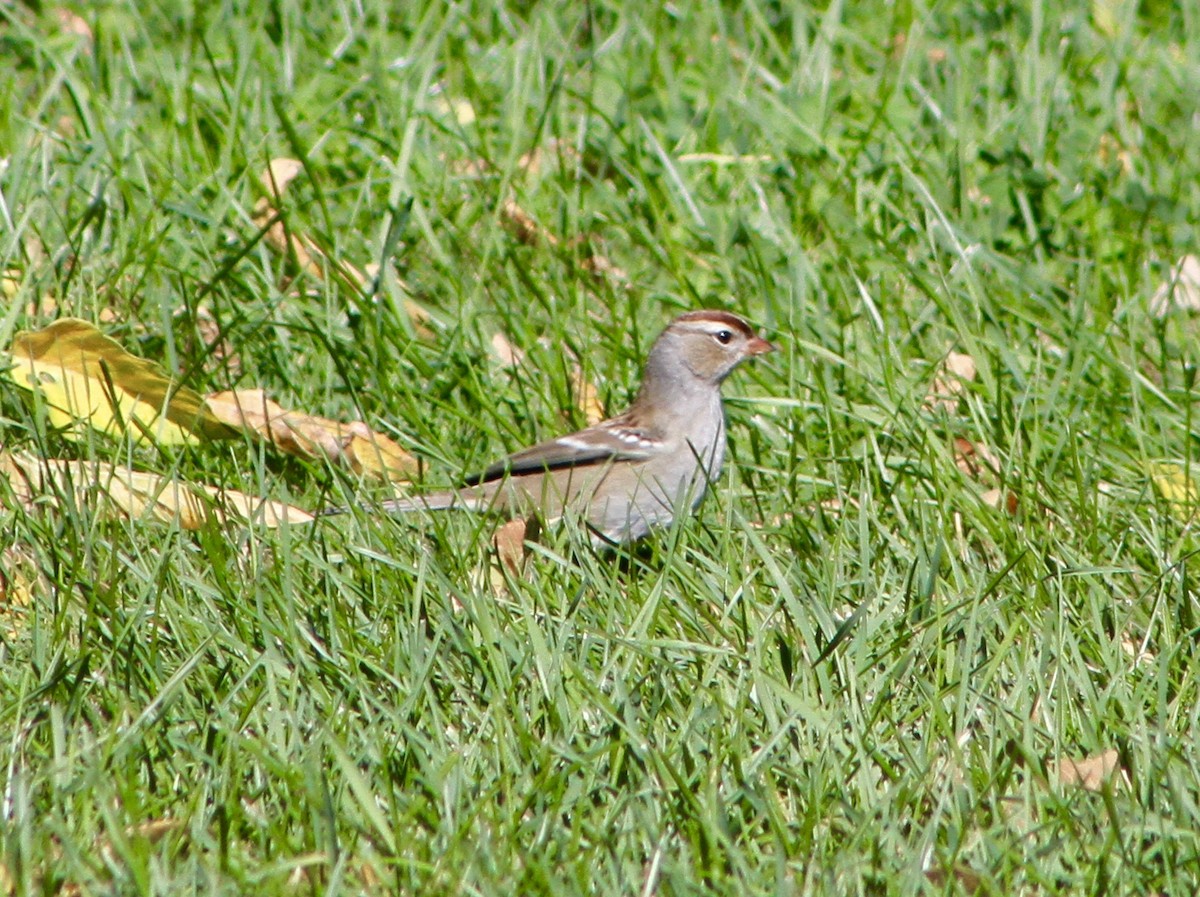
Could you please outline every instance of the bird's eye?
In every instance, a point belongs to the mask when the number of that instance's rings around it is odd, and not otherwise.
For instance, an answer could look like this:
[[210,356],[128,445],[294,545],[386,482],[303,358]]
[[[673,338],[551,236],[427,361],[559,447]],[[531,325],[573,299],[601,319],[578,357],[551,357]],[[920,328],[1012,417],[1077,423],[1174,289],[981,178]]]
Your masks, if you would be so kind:
[[720,330],[714,335],[717,341],[724,345],[729,344],[733,337],[732,331],[726,330]]

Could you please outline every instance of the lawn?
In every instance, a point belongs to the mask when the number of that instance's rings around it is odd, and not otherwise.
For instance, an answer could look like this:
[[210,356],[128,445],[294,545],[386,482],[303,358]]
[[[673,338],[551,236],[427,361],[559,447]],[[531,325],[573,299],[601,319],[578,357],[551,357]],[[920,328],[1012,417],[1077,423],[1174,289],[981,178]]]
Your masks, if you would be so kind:
[[629,403],[651,340],[676,313],[705,306],[738,312],[781,347],[726,382],[730,461],[698,513],[625,552],[596,552],[578,528],[550,525],[518,551],[496,549],[494,516],[370,513],[394,488],[334,461],[291,455],[250,436],[177,447],[53,426],[38,398],[6,381],[0,392],[0,455],[103,462],[309,509],[360,502],[366,511],[275,526],[214,515],[198,526],[114,511],[93,489],[0,481],[0,894],[1195,894],[1200,887],[1200,593],[1197,589],[1196,374],[1200,358],[1200,9],[1193,2],[744,4],[526,3],[0,4],[0,348],[60,317],[82,318],[200,394],[255,389],[297,413],[365,423],[421,461],[402,493],[444,486],[506,453]]

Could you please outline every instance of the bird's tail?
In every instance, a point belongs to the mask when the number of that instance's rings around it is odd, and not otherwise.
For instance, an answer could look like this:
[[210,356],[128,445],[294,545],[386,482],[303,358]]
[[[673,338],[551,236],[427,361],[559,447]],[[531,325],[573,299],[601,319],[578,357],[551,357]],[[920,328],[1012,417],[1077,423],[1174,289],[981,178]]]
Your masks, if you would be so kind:
[[[374,505],[363,504],[356,506],[367,512],[381,511],[395,515],[419,512],[458,509],[475,511],[487,506],[480,497],[453,491],[440,492],[390,499]],[[327,507],[318,512],[318,516],[327,516],[347,513],[353,510],[353,506]]]

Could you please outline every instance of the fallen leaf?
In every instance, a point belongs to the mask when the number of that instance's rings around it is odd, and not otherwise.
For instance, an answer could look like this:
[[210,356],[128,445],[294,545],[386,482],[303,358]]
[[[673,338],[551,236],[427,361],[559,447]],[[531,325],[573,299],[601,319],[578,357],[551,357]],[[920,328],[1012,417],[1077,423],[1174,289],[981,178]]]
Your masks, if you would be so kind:
[[519,169],[531,174],[539,174],[548,161],[553,161],[559,163],[568,162],[577,168],[582,160],[577,149],[566,141],[551,139],[545,147],[537,147],[523,154],[518,160],[517,164]]
[[[1109,749],[1099,754],[1080,760],[1068,758],[1061,759],[1051,770],[1063,785],[1075,785],[1090,791],[1101,791],[1115,778],[1115,784],[1120,785],[1125,779],[1120,763],[1119,752],[1115,749]],[[1122,773],[1121,777],[1115,777],[1118,772]]]
[[24,548],[18,545],[10,545],[0,552],[0,629],[10,640],[17,636],[28,615],[28,608],[32,605],[35,593],[49,593],[49,584],[37,565],[36,559]]
[[1192,311],[1200,310],[1200,258],[1195,255],[1186,255],[1172,268],[1169,279],[1158,287],[1149,304],[1150,313],[1156,317],[1161,318],[1174,309],[1182,309]]
[[133,355],[87,322],[65,317],[38,331],[18,333],[13,342],[11,367],[5,374],[18,386],[41,395],[45,400],[51,424],[64,429],[70,438],[82,438],[82,422],[103,433],[129,435],[138,441],[153,441],[159,444],[185,444],[207,439],[227,438],[233,434],[215,418],[195,391],[174,383],[160,365]]
[[993,450],[981,443],[974,443],[961,436],[955,436],[954,441],[954,454],[956,466],[963,472],[974,479],[979,479],[983,473],[999,474],[1001,467],[1000,460]]
[[267,167],[260,176],[260,180],[268,194],[279,199],[291,183],[303,170],[304,166],[300,161],[288,158],[275,158],[270,161]]
[[219,392],[206,397],[207,404],[217,418],[227,425],[260,436],[282,452],[312,459],[324,459],[345,465],[356,473],[373,475],[394,482],[406,481],[419,467],[419,462],[387,436],[373,431],[362,422],[344,423],[325,418],[287,410],[267,397],[262,389]]
[[591,254],[582,260],[581,267],[586,271],[599,279],[608,281],[619,286],[628,286],[629,280],[627,272],[614,264],[605,256],[598,254]]
[[974,380],[978,371],[971,355],[951,351],[944,359],[934,379],[933,384],[924,401],[924,407],[928,410],[943,408],[952,413],[957,410],[959,397],[965,389],[966,384]]
[[925,875],[933,886],[944,891],[952,878],[957,887],[950,892],[973,895],[980,892],[985,884],[979,874],[962,864],[953,864],[948,871],[942,868],[933,868],[926,870]]
[[525,542],[527,527],[526,521],[521,519],[514,519],[503,524],[496,530],[493,536],[493,543],[500,561],[515,577],[520,575],[526,553]]
[[501,525],[493,534],[493,544],[498,559],[501,563],[499,568],[491,565],[487,567],[487,575],[494,592],[498,594],[508,591],[508,578],[504,573],[505,569],[513,578],[520,578],[525,572],[529,543],[536,542],[540,533],[540,523],[537,517],[526,519],[512,519]]
[[1013,492],[995,488],[988,490],[982,494],[981,499],[983,503],[993,508],[1002,509],[1011,516],[1015,515],[1019,507],[1018,496]]
[[607,417],[599,400],[596,388],[586,377],[580,367],[577,365],[572,368],[572,392],[577,406],[583,413],[586,423],[590,426],[602,421]]
[[1186,522],[1191,518],[1197,509],[1198,493],[1195,483],[1188,469],[1183,465],[1170,462],[1151,462],[1148,467],[1154,488],[1168,505],[1175,516]]
[[9,300],[16,298],[20,288],[23,277],[23,273],[19,268],[11,267],[0,271],[0,297]]
[[493,353],[504,368],[515,368],[520,366],[524,363],[525,355],[521,350],[514,346],[503,332],[498,331],[492,336],[491,345]]
[[293,524],[311,523],[313,516],[298,508],[231,490],[203,485],[187,485],[175,479],[98,461],[40,459],[26,454],[0,453],[0,476],[6,477],[19,503],[26,508],[44,504],[54,505],[60,496],[70,495],[75,505],[86,506],[94,503],[98,512],[108,518],[126,517],[149,522],[176,522],[185,530],[199,529],[209,518],[224,521],[234,517],[270,528],[278,527],[283,521]]
[[53,11],[62,32],[71,36],[81,38],[86,53],[90,54],[94,43],[93,31],[85,20],[77,14],[64,7],[56,7]]
[[465,126],[476,122],[476,113],[470,101],[463,98],[450,97],[443,94],[439,94],[433,98],[432,108],[436,114],[453,118],[458,125]]
[[[49,294],[45,294],[36,301],[26,303],[24,311],[27,317],[32,318],[52,319],[58,314],[59,308],[56,298]],[[110,309],[101,309],[101,323],[110,323],[110,320],[104,320],[112,316],[104,314]]]
[[[285,226],[278,205],[286,189],[304,168],[301,162],[291,159],[279,158],[271,161],[260,179],[268,194],[257,201],[252,214],[252,221],[258,228],[267,228],[263,240],[273,250],[291,258],[299,269],[318,281],[324,281],[326,268],[333,271],[343,282],[356,291],[361,291],[376,279],[379,270],[377,265],[361,269],[343,260],[332,259],[309,237]],[[403,308],[413,322],[414,330],[424,339],[433,335],[426,325],[430,318],[429,313],[410,298],[411,290],[401,280],[399,284],[405,295]]]
[[557,245],[559,241],[554,235],[545,230],[525,211],[510,197],[502,205],[500,209],[500,218],[502,223],[514,236],[520,242],[527,245],[535,245],[544,242],[551,246]]
[[419,461],[386,436],[372,431],[362,422],[349,423],[349,438],[343,449],[344,458],[351,470],[394,482],[409,480],[411,474],[419,471]]
[[159,841],[164,835],[182,828],[183,824],[182,820],[167,818],[149,820],[126,831],[127,837],[137,837],[144,838],[152,843]]
[[231,377],[236,377],[241,373],[242,363],[239,355],[225,337],[220,325],[208,307],[202,305],[195,310],[194,319],[196,332],[207,350],[207,358],[206,369],[223,371]]

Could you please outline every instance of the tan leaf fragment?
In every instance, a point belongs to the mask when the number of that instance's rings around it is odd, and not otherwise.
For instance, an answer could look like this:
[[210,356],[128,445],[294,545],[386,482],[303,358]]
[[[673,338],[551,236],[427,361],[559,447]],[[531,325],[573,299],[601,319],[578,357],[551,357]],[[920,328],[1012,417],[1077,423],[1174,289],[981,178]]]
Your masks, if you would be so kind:
[[209,308],[202,305],[195,310],[195,323],[196,331],[203,344],[208,350],[209,363],[205,365],[206,369],[213,369],[225,371],[232,377],[236,377],[241,373],[242,367],[240,356],[225,337],[219,323]]
[[543,228],[524,210],[518,205],[514,199],[508,198],[502,205],[500,209],[500,216],[501,222],[514,236],[520,242],[527,245],[537,245],[542,242],[554,247],[559,243],[558,238]]
[[956,466],[964,473],[974,479],[979,479],[984,473],[999,474],[1001,467],[1000,461],[995,452],[983,443],[974,443],[962,436],[955,436],[954,441],[954,454]]
[[1090,791],[1101,791],[1115,778],[1114,785],[1128,784],[1120,762],[1119,752],[1115,749],[1109,749],[1099,754],[1079,760],[1064,758],[1058,761],[1051,770],[1063,785],[1074,785]]
[[952,351],[946,357],[940,366],[931,388],[924,401],[924,406],[928,411],[943,408],[952,413],[957,410],[959,397],[965,389],[967,384],[976,378],[977,370],[973,358],[969,355]]
[[10,640],[19,634],[28,614],[28,609],[32,605],[35,594],[48,594],[49,583],[39,569],[35,558],[23,546],[11,545],[0,551],[0,629]]
[[[256,201],[251,220],[259,228],[267,228],[264,239],[268,246],[283,255],[291,257],[300,270],[319,281],[324,281],[326,265],[348,286],[356,291],[363,291],[379,274],[379,265],[368,265],[361,269],[343,260],[332,259],[311,239],[302,233],[285,227],[278,205],[286,189],[304,168],[301,162],[292,159],[280,158],[271,161],[260,179],[268,195]],[[400,280],[399,285],[405,294],[404,309],[419,336],[428,338],[433,335],[426,325],[430,318],[429,313],[410,298],[412,290]]]
[[82,39],[85,52],[90,55],[94,41],[94,35],[92,29],[83,18],[65,7],[57,7],[52,11],[63,33]]
[[508,368],[515,368],[524,364],[525,356],[524,352],[515,346],[503,332],[498,331],[492,336],[491,345],[493,353],[503,367]]
[[608,281],[619,286],[628,286],[630,281],[626,271],[613,263],[604,255],[596,253],[583,258],[581,265],[583,269],[598,279]]
[[143,521],[176,522],[185,530],[199,529],[209,518],[224,522],[234,517],[273,528],[285,521],[292,524],[311,523],[313,516],[298,508],[235,491],[200,484],[192,486],[167,477],[101,462],[37,458],[26,454],[0,453],[0,476],[6,477],[19,502],[26,508],[45,503],[53,506],[61,496],[71,495],[74,503],[81,506],[94,504],[101,516],[111,519],[122,517]]
[[1013,492],[994,488],[986,491],[980,496],[983,503],[993,508],[1002,509],[1011,516],[1016,514],[1019,506],[1018,496]]
[[303,164],[295,159],[278,158],[271,161],[259,178],[268,194],[257,201],[252,213],[252,221],[259,228],[267,228],[263,239],[275,251],[290,256],[301,270],[320,282],[324,280],[324,262],[348,284],[355,289],[361,289],[367,282],[365,275],[352,265],[330,259],[318,245],[304,234],[285,227],[278,205],[290,183],[303,171]]
[[572,368],[572,391],[577,407],[582,411],[586,423],[590,426],[598,423],[604,420],[606,416],[604,409],[600,402],[596,388],[586,377],[580,367],[577,365]]
[[527,528],[526,521],[521,519],[514,519],[503,524],[496,530],[493,536],[493,543],[499,559],[509,570],[514,576],[519,576],[525,556],[525,537]]
[[84,321],[65,317],[38,331],[17,333],[12,346],[12,367],[4,373],[18,386],[44,397],[50,423],[65,430],[69,438],[80,439],[88,426],[109,435],[128,435],[137,441],[151,441],[161,444],[189,444],[205,439],[227,438],[234,434],[213,416],[198,393],[173,381],[158,363],[129,354],[121,345]]
[[[546,145],[536,147],[524,153],[518,159],[516,165],[517,170],[536,176],[549,167],[552,162],[577,168],[582,167],[583,159],[578,150],[568,142],[556,138],[548,141]],[[450,163],[450,168],[455,174],[470,177],[478,177],[495,172],[498,167],[484,159],[477,159],[458,160]]]
[[418,461],[387,436],[373,431],[363,422],[344,423],[325,418],[287,410],[267,397],[262,389],[220,392],[205,399],[215,415],[227,425],[260,436],[282,452],[312,459],[324,459],[345,465],[356,473],[373,475],[394,482],[407,481],[419,467]]
[[[498,527],[493,536],[493,546],[502,565],[513,577],[520,577],[524,574],[525,563],[529,553],[528,544],[537,541],[540,531],[540,524],[537,517],[526,519],[516,519],[510,520]],[[506,588],[504,576],[499,571],[495,571],[491,577],[493,588],[497,591],[502,591]]]
[[1172,268],[1169,279],[1158,287],[1149,304],[1150,313],[1160,319],[1174,309],[1193,311],[1200,310],[1200,257],[1193,255],[1186,255]]
[[941,868],[933,868],[926,870],[925,876],[935,887],[947,891],[947,885],[952,879],[956,887],[949,892],[973,895],[981,892],[984,886],[984,881],[980,875],[968,867],[962,864],[955,864],[948,870]]
[[530,174],[538,174],[551,161],[561,163],[565,162],[577,167],[581,162],[581,156],[577,149],[569,143],[556,138],[551,140],[543,147],[537,147],[523,154],[518,160],[518,168]]
[[292,158],[274,158],[269,162],[267,167],[260,176],[260,180],[264,188],[270,196],[281,198],[289,185],[303,170],[304,165],[299,161]]

